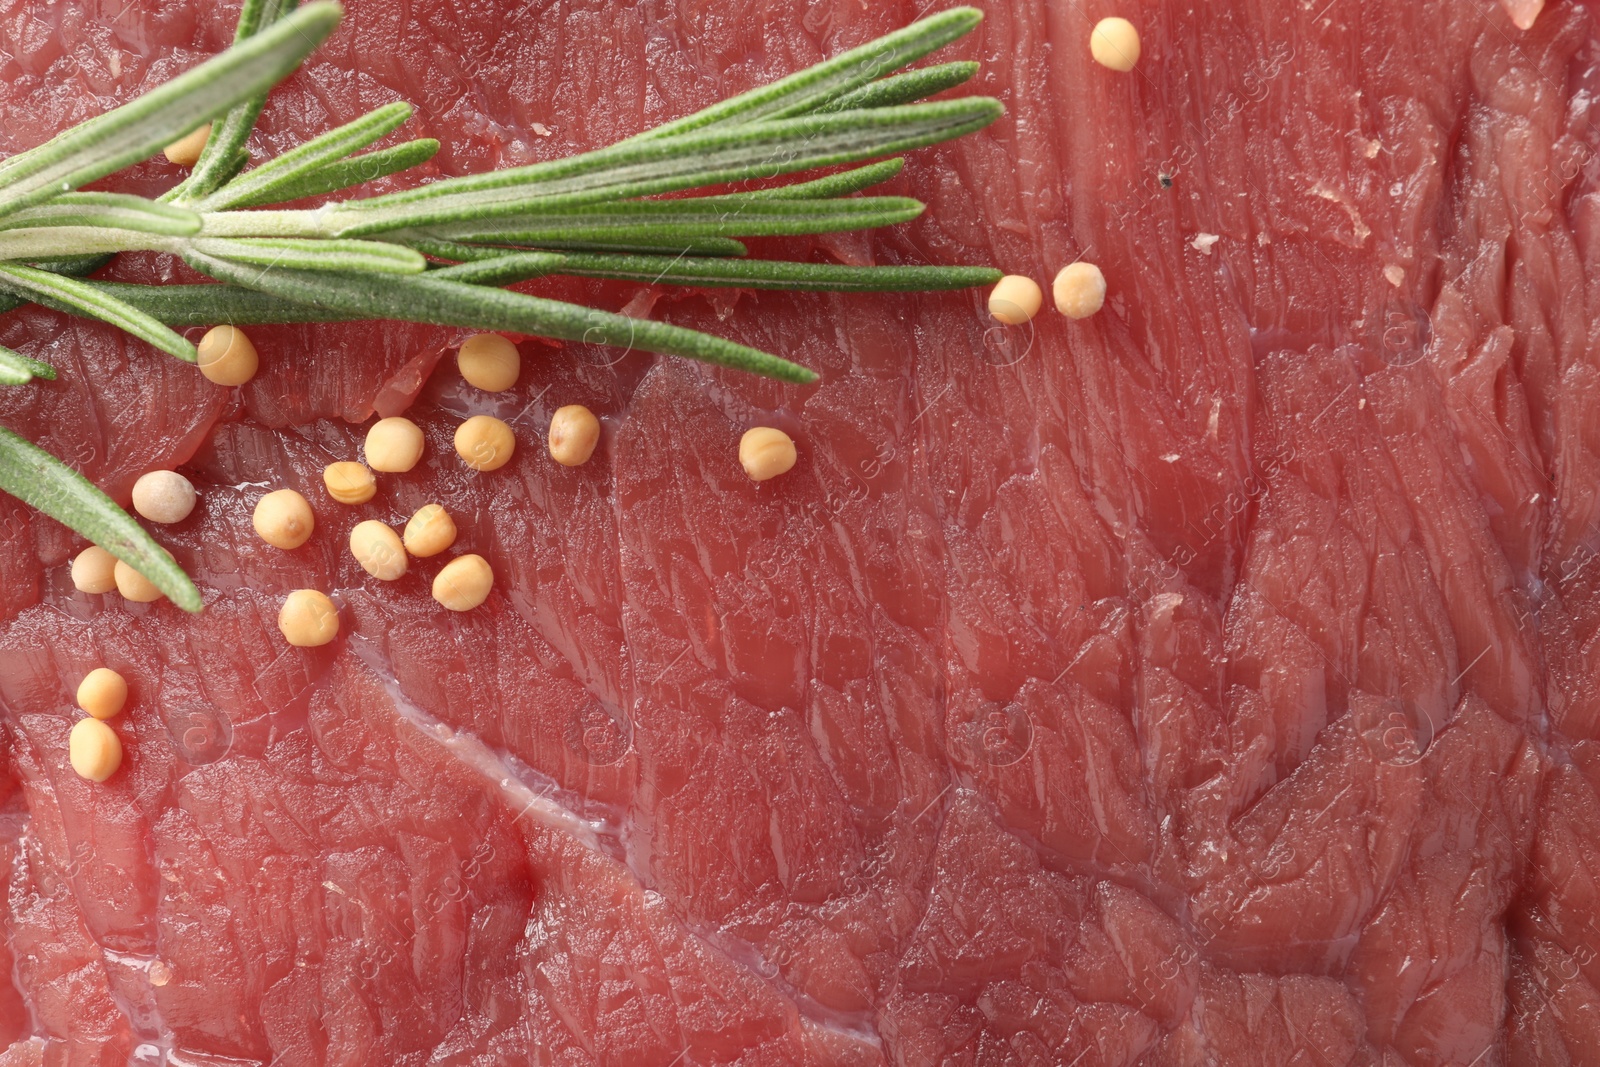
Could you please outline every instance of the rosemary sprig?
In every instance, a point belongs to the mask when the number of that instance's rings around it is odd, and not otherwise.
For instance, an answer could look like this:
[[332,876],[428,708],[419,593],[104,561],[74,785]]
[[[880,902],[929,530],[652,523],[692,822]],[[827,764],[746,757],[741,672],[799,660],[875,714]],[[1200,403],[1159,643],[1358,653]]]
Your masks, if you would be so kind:
[[195,612],[201,609],[200,593],[167,551],[157,544],[138,523],[97,487],[55,457],[11,431],[0,426],[0,488],[89,539],[143,574],[184,610]]
[[36,378],[54,380],[56,376],[54,368],[45,363],[22,355],[8,348],[0,345],[0,385],[22,385]]
[[[423,138],[359,154],[405,124],[412,108],[400,102],[381,107],[250,170],[245,145],[270,87],[298,65],[336,26],[342,10],[326,0],[295,10],[297,0],[244,0],[233,48],[145,95],[0,163],[0,313],[27,300],[108,322],[183,360],[195,360],[195,349],[170,327],[381,318],[510,331],[673,354],[805,384],[816,375],[784,359],[696,331],[499,288],[552,273],[678,285],[853,291],[952,289],[991,283],[1000,273],[985,267],[902,266],[868,267],[746,259],[741,237],[774,237],[893,225],[917,217],[924,205],[904,197],[856,195],[899,174],[900,153],[979,130],[1000,116],[1000,104],[984,97],[920,102],[971,79],[977,64],[960,62],[894,73],[973,29],[982,17],[969,7],[944,12],[796,74],[597,151],[547,163],[446,179],[385,196],[337,201],[311,212],[274,206],[345,190],[425,162],[439,145]],[[134,566],[186,610],[199,610],[199,592],[138,524],[75,470],[0,428],[0,487],[68,525]],[[210,120],[208,143],[189,177],[155,200],[78,189],[152,153]],[[83,280],[110,255],[131,250],[167,251],[217,280],[217,284],[154,287]],[[647,199],[844,164],[840,173],[753,191]],[[55,377],[49,365],[0,347],[0,386]]]

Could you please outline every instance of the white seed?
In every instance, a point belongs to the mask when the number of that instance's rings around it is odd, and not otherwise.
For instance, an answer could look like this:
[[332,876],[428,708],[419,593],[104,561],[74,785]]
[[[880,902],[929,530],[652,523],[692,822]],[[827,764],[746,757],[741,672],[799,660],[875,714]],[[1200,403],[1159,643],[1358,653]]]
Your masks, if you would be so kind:
[[1100,310],[1104,303],[1106,292],[1106,281],[1100,269],[1093,264],[1081,261],[1069,265],[1061,270],[1054,280],[1052,288],[1053,300],[1058,310],[1069,318],[1080,319],[1091,316]]
[[317,590],[301,589],[292,592],[286,597],[278,616],[279,629],[290,645],[297,647],[315,647],[327,644],[337,636],[339,629],[338,610],[329,597]]
[[114,572],[117,559],[104,549],[93,545],[80,552],[71,565],[71,580],[78,591],[90,594],[102,594],[108,592],[116,587]]
[[549,431],[549,448],[551,456],[559,463],[565,466],[582,465],[591,458],[599,442],[601,428],[597,417],[586,406],[573,404],[560,407],[553,415]]
[[174,471],[158,470],[143,474],[135,483],[132,490],[132,503],[135,510],[142,516],[152,521],[165,524],[180,522],[192,512],[196,502],[196,490],[188,479]]
[[987,307],[995,319],[1007,325],[1019,325],[1033,319],[1042,305],[1043,295],[1039,285],[1028,277],[1017,275],[1007,275],[1000,280],[991,292]]
[[408,559],[400,537],[387,525],[376,520],[367,520],[357,524],[351,533],[349,541],[351,552],[366,571],[380,580],[389,581],[396,580],[405,574],[408,567]]
[[168,145],[163,152],[169,161],[178,165],[191,167],[198,161],[212,128],[209,122],[184,137]]
[[514,452],[515,438],[510,426],[498,418],[486,415],[477,415],[468,419],[459,426],[454,438],[455,448],[468,467],[481,471],[495,471],[510,461]]
[[120,766],[123,754],[120,739],[106,723],[94,718],[86,718],[76,722],[69,732],[68,756],[70,764],[75,772],[85,779],[96,782],[106,781]]
[[109,668],[101,667],[93,669],[80,683],[75,693],[77,705],[94,718],[103,720],[112,718],[120,712],[125,704],[128,693],[127,683],[121,674]]
[[410,420],[402,417],[388,417],[380,420],[369,429],[365,441],[365,456],[367,464],[373,471],[399,473],[410,471],[420,459],[424,446],[424,436],[422,430]]
[[500,334],[482,333],[468,338],[461,346],[458,353],[458,367],[464,379],[477,388],[493,392],[508,390],[514,385],[520,373],[520,355],[514,344]]
[[327,465],[323,475],[324,483],[330,495],[338,502],[351,505],[358,505],[370,501],[376,493],[376,483],[372,472],[362,464],[351,461],[342,461]]
[[252,521],[255,530],[262,539],[273,546],[287,550],[297,549],[310,538],[314,530],[314,514],[309,504],[301,494],[291,489],[281,489],[264,495],[257,503],[253,511]]
[[1092,31],[1090,41],[1091,54],[1096,61],[1107,68],[1121,72],[1131,71],[1139,60],[1141,51],[1140,37],[1136,28],[1126,18],[1110,17],[1099,21]]
[[259,356],[255,347],[244,332],[230,325],[221,325],[208,330],[197,347],[198,356],[197,363],[202,375],[214,383],[231,387],[245,384],[255,376],[259,368]]
[[161,599],[164,595],[155,584],[122,560],[117,560],[114,566],[114,580],[117,590],[127,600],[138,603],[150,603]]
[[794,442],[784,431],[771,427],[757,427],[746,431],[742,436],[739,447],[739,459],[748,476],[755,481],[765,481],[783,474],[792,469],[797,460],[797,450]]
[[407,523],[403,537],[404,548],[414,557],[423,558],[434,556],[450,547],[457,537],[457,527],[448,512],[439,504],[428,504],[418,510]]
[[443,567],[432,583],[432,595],[438,603],[450,610],[460,612],[468,611],[481,605],[487,597],[493,585],[493,572],[486,560],[476,553],[456,558]]

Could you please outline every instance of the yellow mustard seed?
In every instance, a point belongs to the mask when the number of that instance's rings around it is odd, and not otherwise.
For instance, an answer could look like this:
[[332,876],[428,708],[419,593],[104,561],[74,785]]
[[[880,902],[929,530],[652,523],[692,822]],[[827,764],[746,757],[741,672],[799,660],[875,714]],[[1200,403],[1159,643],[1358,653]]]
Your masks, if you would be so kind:
[[520,354],[513,343],[499,334],[481,333],[468,338],[458,350],[458,367],[464,379],[470,384],[486,391],[496,392],[511,389],[520,374]]
[[116,558],[103,548],[92,545],[77,555],[71,566],[71,580],[78,591],[90,594],[102,594],[110,591],[116,587],[114,572]]
[[134,484],[131,494],[133,508],[140,515],[154,522],[166,524],[177,523],[188,517],[196,503],[197,495],[193,484],[182,475],[170,470],[158,470],[145,473]]
[[324,483],[330,495],[338,502],[351,505],[358,505],[370,501],[376,493],[376,484],[374,476],[368,468],[360,463],[349,461],[342,461],[328,465],[323,472]]
[[1140,59],[1141,45],[1139,32],[1127,19],[1119,17],[1108,17],[1100,20],[1092,30],[1090,40],[1091,53],[1095,61],[1110,69],[1121,72],[1131,71]]
[[370,428],[365,438],[365,456],[367,465],[374,471],[396,473],[410,472],[420,459],[424,446],[423,431],[409,419],[397,416],[381,419]]
[[211,124],[207,123],[184,137],[166,146],[163,153],[169,161],[177,165],[192,167],[198,160],[211,131]]
[[753,480],[760,482],[782,475],[792,469],[797,460],[797,451],[794,441],[784,431],[770,427],[756,427],[744,432],[739,445],[739,459],[748,476]]
[[591,458],[599,442],[601,427],[598,419],[586,406],[574,404],[561,407],[553,415],[549,431],[549,448],[551,456],[559,463],[565,466],[582,465]]
[[114,582],[119,593],[127,600],[139,603],[149,603],[161,599],[164,595],[154,583],[125,562],[117,560],[114,566]]
[[427,504],[418,510],[408,521],[404,531],[403,542],[405,548],[413,557],[422,558],[434,556],[446,550],[454,543],[458,531],[453,519],[440,504]]
[[76,701],[79,707],[96,719],[105,720],[116,716],[124,707],[128,693],[128,685],[121,674],[109,668],[101,667],[90,671],[80,683],[76,691]]
[[352,554],[368,573],[382,581],[393,581],[404,575],[408,566],[408,558],[400,537],[387,525],[376,520],[366,520],[356,525],[350,535],[349,543]]
[[219,325],[208,331],[197,346],[199,370],[206,378],[216,384],[231,387],[245,384],[255,376],[259,368],[259,356],[255,347],[244,332],[230,325]]
[[252,517],[253,528],[263,540],[276,547],[287,550],[295,549],[306,543],[315,529],[314,513],[305,498],[294,489],[280,489],[264,495],[256,504]]
[[469,554],[454,559],[443,567],[432,583],[432,594],[435,600],[450,611],[465,612],[477,607],[485,601],[493,585],[493,572],[487,561],[481,555]]
[[324,645],[334,640],[339,631],[338,610],[329,597],[317,590],[301,589],[292,592],[285,598],[278,616],[279,629],[289,644],[296,647],[315,647]]
[[477,415],[468,419],[459,426],[454,437],[455,448],[462,459],[470,468],[481,471],[492,471],[504,466],[512,457],[515,446],[514,434],[509,425],[497,418],[486,415]]
[[1052,288],[1053,300],[1058,310],[1069,318],[1080,319],[1095,315],[1103,306],[1106,293],[1106,281],[1100,269],[1093,264],[1081,261],[1069,265],[1061,270],[1054,280]]
[[1038,284],[1028,277],[1017,275],[1007,275],[1000,280],[991,292],[988,302],[988,308],[993,318],[1007,325],[1019,325],[1032,319],[1042,306],[1043,294]]
[[69,762],[75,772],[85,779],[95,782],[103,782],[112,776],[120,766],[123,754],[121,742],[114,731],[104,722],[96,718],[87,718],[77,721],[69,732],[68,745]]

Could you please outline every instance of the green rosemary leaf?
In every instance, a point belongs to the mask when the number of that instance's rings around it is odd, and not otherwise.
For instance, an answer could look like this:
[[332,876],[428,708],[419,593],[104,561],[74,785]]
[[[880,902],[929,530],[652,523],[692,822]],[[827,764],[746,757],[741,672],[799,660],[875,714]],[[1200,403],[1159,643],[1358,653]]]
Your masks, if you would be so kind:
[[55,369],[48,364],[33,359],[0,345],[0,385],[23,385],[36,378],[54,380],[56,376]]
[[294,180],[232,205],[236,208],[257,206],[261,204],[287,202],[355,186],[413,167],[429,160],[436,154],[440,146],[438,140],[423,138],[330,163],[304,172]]
[[[717,256],[722,257],[741,257],[748,254],[748,248],[741,242],[726,238],[706,236],[678,241],[653,242],[624,240],[608,241],[597,239],[578,241],[547,241],[540,244],[546,250],[597,252],[624,254]],[[497,249],[501,254],[512,249]]]
[[426,263],[421,253],[398,245],[365,240],[327,240],[284,238],[235,239],[229,238],[196,238],[187,245],[202,254],[265,270],[286,269],[309,271],[346,271],[389,274],[414,274],[424,271]]
[[934,15],[793,75],[719,103],[694,114],[647,131],[633,140],[658,140],[700,129],[781,118],[807,111],[907,65],[968,33],[982,20],[982,14],[972,7],[960,7]]
[[0,426],[0,489],[65,525],[117,557],[151,580],[171,601],[187,612],[199,612],[202,607],[201,595],[168,552],[106,494],[73,468],[12,432]]
[[411,168],[431,160],[440,148],[440,142],[432,138],[419,138],[322,166],[303,175],[300,182],[284,187],[285,199],[297,199],[361,185]]
[[475,285],[503,286],[555,273],[562,273],[559,269],[568,257],[564,254],[544,252],[530,252],[502,255],[429,271],[428,277],[435,280],[446,280]]
[[[247,142],[266,100],[264,90],[238,104],[215,122],[195,166],[174,197],[177,202],[190,203],[203,199],[230,181],[248,162]],[[298,0],[245,0],[236,28],[235,46],[283,18],[297,6]]]
[[737,198],[708,197],[674,200],[617,202],[431,227],[424,234],[456,241],[486,241],[513,244],[542,245],[553,242],[592,241],[671,244],[707,237],[800,235],[874,228],[909,221],[922,213],[924,204],[901,196],[820,200],[752,200]]
[[28,227],[59,227],[66,226],[105,227],[172,236],[188,236],[201,230],[201,217],[187,209],[158,203],[139,196],[108,193],[69,193],[61,195],[46,203],[17,212],[0,220],[0,230]]
[[805,116],[726,129],[711,129],[658,140],[628,142],[568,159],[440,181],[419,188],[340,205],[314,220],[330,236],[359,236],[405,227],[424,227],[643,196],[753,178],[771,179],[785,173],[863,160],[948,140],[987,126],[1004,112],[999,102],[988,98],[968,98],[890,108]]
[[[39,260],[27,264],[42,270],[75,277],[86,277],[108,264],[113,257],[105,255],[92,255]],[[0,292],[0,315],[28,304],[28,300]]]
[[947,290],[994,284],[1002,274],[993,268],[953,266],[873,266],[867,267],[766,260],[739,260],[669,257],[604,255],[568,253],[553,274],[620,279],[655,284],[768,289],[871,292]]
[[156,285],[92,281],[86,283],[103,294],[135,308],[166,325],[174,327],[213,326],[222,323],[239,326],[271,324],[353,321],[367,316],[341,314],[235,285],[207,283],[194,284]]
[[747,193],[733,194],[748,199],[824,199],[848,196],[892,179],[904,169],[904,158],[896,157],[810,181],[769,188]]
[[197,205],[201,210],[219,211],[254,202],[282,202],[293,197],[282,196],[280,190],[292,187],[308,173],[328,164],[339,161],[380,139],[404,123],[414,111],[410,104],[396,102],[374,110],[358,119],[319,136],[238,177]]
[[286,271],[255,272],[196,252],[184,257],[191,266],[215,278],[342,314],[515,332],[675,355],[752,372],[792,382],[806,383],[816,380],[814,372],[768,353],[688,329],[504,290],[435,279],[426,274],[368,277],[330,273]]
[[338,4],[317,1],[233,48],[125,105],[73,127],[44,144],[0,162],[0,215],[10,214],[107,175],[151,155],[241,101],[262,92],[290,71],[331,32],[342,14]]
[[80,280],[12,263],[0,263],[0,289],[45,305],[105,321],[187,362],[197,362],[197,352],[192,344],[150,316]]
[[814,109],[820,113],[857,109],[891,107],[919,100],[965,83],[978,72],[979,64],[971,61],[958,61],[911,71],[868,83],[850,92],[829,100]]
[[[676,256],[687,255],[739,257],[747,254],[746,246],[737,241],[723,238],[703,237],[668,245],[653,245],[634,242],[606,242],[600,240],[544,243],[545,250]],[[530,249],[456,242],[409,231],[401,231],[384,235],[435,258],[462,262],[481,261],[520,251],[538,251]]]
[[61,225],[53,226],[0,229],[0,261],[20,261],[28,263],[39,261],[82,260],[120,251],[157,249],[174,239],[144,231],[98,226]]

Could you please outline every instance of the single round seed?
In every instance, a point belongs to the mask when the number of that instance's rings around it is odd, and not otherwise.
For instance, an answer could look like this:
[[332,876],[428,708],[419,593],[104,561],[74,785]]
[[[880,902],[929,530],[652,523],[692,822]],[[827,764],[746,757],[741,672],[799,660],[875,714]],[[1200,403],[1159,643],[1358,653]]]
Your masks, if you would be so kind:
[[164,595],[154,583],[125,562],[117,560],[114,566],[114,582],[119,593],[127,600],[139,603],[149,603],[161,599]]
[[1131,71],[1140,59],[1141,45],[1137,29],[1126,18],[1110,17],[1100,20],[1092,30],[1090,41],[1091,54],[1096,61],[1106,67],[1121,72]]
[[584,405],[567,405],[558,409],[553,415],[549,432],[549,447],[551,456],[559,463],[565,466],[581,465],[589,460],[597,447],[601,431],[599,419]]
[[477,388],[493,392],[508,390],[514,385],[520,373],[520,355],[515,345],[500,334],[482,333],[468,338],[461,346],[458,353],[458,367],[464,379]]
[[1069,265],[1060,271],[1053,282],[1052,293],[1055,305],[1062,314],[1074,319],[1086,318],[1098,312],[1103,305],[1106,293],[1106,281],[1100,269],[1093,264],[1081,261]]
[[509,425],[497,418],[486,415],[477,415],[468,419],[459,426],[454,439],[456,450],[467,466],[480,471],[492,471],[505,465],[512,457],[515,445],[514,435]]
[[211,131],[211,124],[207,123],[184,137],[166,146],[164,154],[169,161],[177,165],[192,167],[198,160]]
[[151,521],[167,524],[179,522],[188,517],[196,504],[196,490],[188,479],[173,470],[148,471],[136,481],[132,490],[132,503],[135,511]]
[[116,558],[100,546],[90,546],[82,551],[74,560],[71,566],[71,580],[78,591],[91,594],[103,594],[116,587],[114,572]]
[[367,520],[357,524],[351,533],[349,541],[351,552],[366,571],[380,580],[393,581],[404,575],[408,566],[408,559],[400,537],[387,525],[376,520]]
[[259,357],[256,349],[244,332],[230,325],[221,325],[213,328],[204,335],[197,348],[199,370],[209,381],[224,386],[237,386],[245,384],[255,376],[259,368]]
[[282,489],[265,494],[255,505],[252,518],[254,529],[263,540],[276,547],[288,550],[296,549],[305,543],[314,531],[314,515],[309,504],[301,494],[291,489]]
[[111,668],[100,667],[93,670],[81,681],[76,692],[76,701],[79,707],[96,719],[104,720],[112,718],[122,710],[128,696],[128,686],[123,676]]
[[341,461],[329,465],[325,468],[323,477],[325,486],[332,497],[338,502],[351,505],[363,504],[371,500],[376,492],[376,483],[372,472],[362,464],[351,461]]
[[278,626],[288,643],[296,647],[315,647],[327,644],[337,636],[339,629],[338,610],[329,597],[317,590],[301,589],[292,592],[286,597],[278,615]]
[[450,547],[457,537],[457,527],[448,512],[439,504],[428,504],[417,511],[406,524],[403,539],[404,547],[413,556],[421,558],[434,556]]
[[369,429],[365,441],[365,456],[367,465],[374,471],[400,473],[410,471],[421,457],[424,446],[424,436],[422,430],[410,420],[402,417],[388,417],[380,420]]
[[995,319],[1007,325],[1019,325],[1033,319],[1042,305],[1043,295],[1039,285],[1028,277],[1017,275],[1007,275],[1000,280],[991,292],[987,307]]
[[480,606],[487,597],[493,584],[493,572],[486,560],[476,553],[455,558],[443,567],[432,583],[432,594],[435,600],[449,610],[463,612]]
[[75,773],[88,780],[102,783],[120,768],[123,753],[120,739],[107,724],[94,717],[78,720],[70,730],[68,749],[69,761]]
[[797,460],[797,451],[794,441],[784,431],[771,427],[757,427],[746,431],[741,439],[739,447],[739,459],[750,479],[761,482],[783,474],[792,469]]

